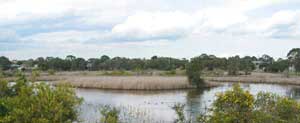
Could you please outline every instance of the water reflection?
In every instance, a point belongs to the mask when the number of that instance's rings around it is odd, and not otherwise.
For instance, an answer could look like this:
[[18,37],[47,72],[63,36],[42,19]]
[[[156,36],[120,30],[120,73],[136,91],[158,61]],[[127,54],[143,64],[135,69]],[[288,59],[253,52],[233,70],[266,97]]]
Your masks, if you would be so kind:
[[[95,122],[99,120],[100,114],[98,108],[102,105],[110,105],[118,107],[122,110],[121,117],[124,121],[129,122],[172,122],[175,118],[175,113],[170,107],[177,103],[182,103],[186,105],[186,112],[188,117],[195,118],[199,113],[204,111],[207,108],[211,106],[216,97],[215,96],[216,93],[223,92],[231,88],[233,84],[227,83],[222,86],[208,89],[194,90],[183,90],[161,91],[128,91],[108,90],[86,89],[78,89],[77,94],[85,99],[84,103],[81,107],[82,112],[81,117],[86,122]],[[299,86],[285,85],[278,85],[256,84],[241,84],[241,87],[248,91],[252,94],[256,94],[262,91],[275,93],[279,95],[286,96],[299,100],[300,98],[300,90]]]

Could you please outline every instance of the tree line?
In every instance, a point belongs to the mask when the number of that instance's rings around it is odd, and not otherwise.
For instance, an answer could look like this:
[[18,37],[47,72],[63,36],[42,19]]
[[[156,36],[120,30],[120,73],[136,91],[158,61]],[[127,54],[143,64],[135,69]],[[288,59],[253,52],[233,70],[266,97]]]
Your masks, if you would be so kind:
[[35,66],[39,69],[44,71],[48,70],[63,71],[80,71],[87,70],[91,71],[106,70],[165,70],[171,70],[180,69],[185,70],[188,63],[191,62],[196,61],[196,63],[201,63],[202,69],[209,71],[217,70],[219,69],[228,71],[228,74],[237,75],[239,71],[244,71],[245,74],[248,74],[255,69],[259,69],[265,72],[282,72],[289,69],[292,65],[296,72],[300,71],[300,48],[294,48],[287,53],[287,58],[280,58],[276,60],[272,57],[265,54],[260,57],[250,56],[239,57],[241,56],[233,56],[228,58],[222,57],[218,57],[214,55],[202,54],[193,58],[189,60],[185,59],[181,59],[169,57],[162,57],[154,56],[149,59],[141,58],[137,58],[115,57],[111,58],[106,55],[104,55],[98,58],[92,58],[86,59],[78,57],[71,55],[66,56],[65,58],[53,57],[40,57],[36,59],[13,61],[9,60],[7,57],[3,56],[0,57],[0,69],[4,70],[8,70],[13,68],[12,64],[27,66],[25,67],[31,68]]

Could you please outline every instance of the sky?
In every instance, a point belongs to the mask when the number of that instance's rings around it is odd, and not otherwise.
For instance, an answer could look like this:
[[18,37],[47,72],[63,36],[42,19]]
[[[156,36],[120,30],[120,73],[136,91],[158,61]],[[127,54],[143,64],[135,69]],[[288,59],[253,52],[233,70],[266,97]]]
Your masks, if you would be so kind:
[[190,58],[204,53],[211,54],[221,57],[226,57],[236,55],[247,56],[245,55],[258,56],[265,54],[271,55],[276,58],[280,57],[284,58],[289,50],[296,47],[300,47],[300,0],[180,0],[0,0],[0,56],[6,56],[12,59],[25,59],[50,56],[60,57],[63,58],[67,55],[71,54],[79,57],[88,58],[98,58],[103,55],[128,57],[133,58],[148,58],[154,55],[181,58]]

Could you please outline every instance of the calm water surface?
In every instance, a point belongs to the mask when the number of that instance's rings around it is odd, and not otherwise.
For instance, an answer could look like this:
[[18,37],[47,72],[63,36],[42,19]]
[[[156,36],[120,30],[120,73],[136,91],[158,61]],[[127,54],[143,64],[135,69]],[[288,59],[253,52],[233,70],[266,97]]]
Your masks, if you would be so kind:
[[[222,86],[208,89],[200,90],[183,90],[161,91],[130,91],[110,90],[88,89],[76,89],[77,95],[84,98],[84,102],[81,106],[81,117],[84,122],[95,122],[99,121],[100,115],[98,108],[104,105],[109,105],[114,106],[121,110],[121,117],[122,121],[129,122],[163,122],[173,122],[175,118],[175,112],[170,108],[176,103],[181,103],[186,105],[185,109],[187,117],[194,119],[199,113],[203,112],[206,108],[210,106],[215,99],[215,94],[219,92],[223,92],[231,88],[233,84],[227,83]],[[287,96],[295,99],[300,100],[300,86],[284,85],[256,84],[241,84],[241,87],[245,89],[250,91],[250,93],[255,94],[261,91],[275,93],[279,95]]]

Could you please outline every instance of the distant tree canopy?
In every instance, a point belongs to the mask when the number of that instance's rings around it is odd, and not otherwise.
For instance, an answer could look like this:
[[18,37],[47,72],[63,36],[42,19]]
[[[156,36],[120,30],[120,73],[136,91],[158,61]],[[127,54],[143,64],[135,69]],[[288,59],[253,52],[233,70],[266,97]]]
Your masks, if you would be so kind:
[[296,72],[300,72],[300,48],[293,48],[293,49],[289,51],[287,55],[290,65],[294,67],[296,71]]
[[0,70],[6,70],[10,68],[11,63],[7,57],[1,56],[0,59]]
[[[41,57],[34,59],[14,61],[14,64],[22,65],[30,67],[37,65],[39,69],[45,71],[49,70],[62,71],[78,71],[87,70],[91,71],[106,70],[164,70],[168,71],[178,69],[186,70],[188,66],[187,63],[191,62],[192,59],[197,59],[196,61],[201,62],[201,69],[207,71],[221,70],[228,71],[229,74],[234,75],[240,74],[239,72],[243,71],[246,75],[251,73],[252,70],[259,69],[265,72],[282,72],[286,70],[290,67],[294,67],[297,73],[300,71],[300,48],[293,48],[287,55],[287,59],[280,58],[276,60],[272,57],[265,54],[260,57],[250,56],[246,56],[242,57],[238,56],[239,55],[227,58],[223,57],[218,57],[214,55],[204,54],[195,57],[190,60],[184,59],[180,59],[168,57],[164,57],[154,56],[149,59],[141,58],[112,57],[112,58],[106,55],[101,56],[98,58],[92,58],[86,59],[78,57],[71,55],[66,56],[65,58],[53,57]],[[12,62],[6,57],[2,56],[0,59],[0,67],[2,70],[6,70],[10,69]]]
[[[59,71],[73,71],[88,70],[92,71],[101,70],[130,70],[143,69],[143,70],[147,69],[164,70],[185,69],[185,64],[189,61],[185,59],[179,59],[168,57],[159,57],[155,56],[156,58],[152,57],[151,59],[147,59],[133,58],[132,59],[123,57],[116,57],[110,58],[109,56],[105,55],[104,55],[99,58],[91,58],[87,60],[71,55],[69,55],[64,59],[57,57],[45,57],[47,58],[40,57],[35,60],[32,60],[33,64],[37,64],[40,69],[43,70],[50,70],[48,69]],[[22,62],[25,63],[25,61]]]
[[188,82],[189,81],[191,85],[194,85],[198,87],[199,88],[204,85],[204,82],[201,77],[201,73],[204,68],[205,64],[205,62],[203,61],[201,56],[193,58],[192,58],[188,64],[186,66],[186,73],[188,78]]

